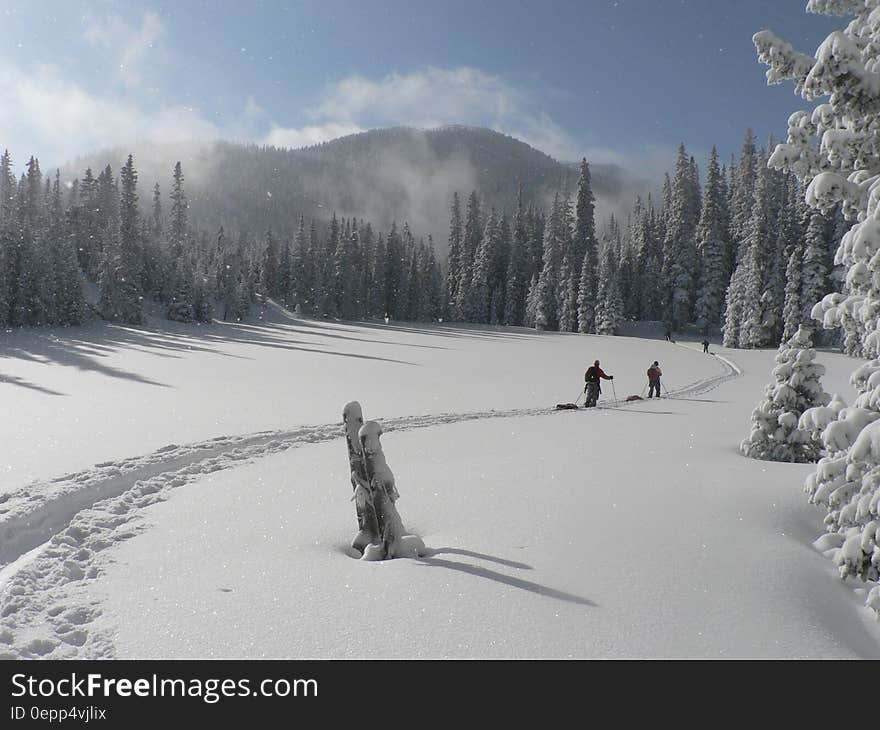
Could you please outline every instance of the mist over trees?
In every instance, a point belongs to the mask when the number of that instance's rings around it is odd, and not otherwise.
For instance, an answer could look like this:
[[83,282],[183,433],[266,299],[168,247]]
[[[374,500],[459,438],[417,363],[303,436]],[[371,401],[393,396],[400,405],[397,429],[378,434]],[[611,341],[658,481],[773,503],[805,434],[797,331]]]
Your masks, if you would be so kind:
[[11,157],[6,151],[0,160],[0,327],[80,324],[91,316],[134,326],[143,323],[145,310],[184,323],[242,319],[257,299],[269,296],[304,316],[355,319],[386,316],[408,320],[437,320],[443,312],[443,280],[431,239],[417,239],[407,224],[393,224],[388,232],[375,232],[370,222],[332,216],[329,224],[301,217],[294,237],[280,237],[270,230],[256,236],[247,231],[206,230],[190,224],[184,171],[179,161],[172,170],[169,199],[163,202],[160,182],[153,185],[148,213],[142,203],[137,170],[131,155],[116,177],[108,165],[96,177],[90,168],[69,186],[62,186],[59,173],[45,179],[36,158],[29,159],[25,173],[16,182]]
[[90,167],[69,184],[44,176],[35,157],[17,181],[8,152],[0,158],[0,325],[8,327],[80,323],[90,315],[128,324],[141,324],[145,311],[182,322],[242,319],[255,301],[268,296],[302,316],[350,319],[440,320],[522,326],[570,332],[616,334],[625,321],[654,320],[673,332],[688,328],[703,333],[722,333],[725,346],[774,347],[804,326],[816,328],[810,316],[813,305],[841,284],[833,274],[833,258],[842,228],[840,211],[807,208],[801,184],[793,174],[767,166],[767,153],[747,131],[739,158],[721,165],[713,148],[704,174],[682,143],[673,172],[665,178],[661,199],[637,197],[624,221],[612,215],[597,225],[591,165],[582,159],[576,180],[563,179],[546,208],[519,184],[510,208],[499,208],[478,189],[455,191],[443,202],[449,219],[445,262],[438,259],[432,236],[423,237],[405,218],[380,231],[370,221],[337,215],[332,207],[320,218],[289,207],[281,229],[210,227],[194,223],[184,167],[179,160],[163,179],[144,187],[131,154],[116,176],[108,165],[95,175]]
[[[832,274],[842,218],[839,208],[826,213],[806,207],[802,185],[793,174],[768,167],[766,148],[756,146],[752,133],[747,130],[739,159],[721,165],[713,147],[703,181],[694,157],[681,144],[672,176],[667,175],[661,201],[636,199],[625,223],[611,216],[597,228],[589,164],[583,159],[573,200],[565,191],[557,193],[548,211],[524,205],[521,193],[511,220],[506,212],[484,211],[474,191],[463,214],[459,194],[454,195],[450,215],[447,317],[462,321],[528,326],[540,329],[614,335],[625,320],[659,321],[671,332],[692,328],[703,334],[722,332],[725,346],[750,348],[777,346],[804,326],[815,330],[818,325],[810,316],[813,305],[842,282]],[[481,306],[465,306],[473,297]]]

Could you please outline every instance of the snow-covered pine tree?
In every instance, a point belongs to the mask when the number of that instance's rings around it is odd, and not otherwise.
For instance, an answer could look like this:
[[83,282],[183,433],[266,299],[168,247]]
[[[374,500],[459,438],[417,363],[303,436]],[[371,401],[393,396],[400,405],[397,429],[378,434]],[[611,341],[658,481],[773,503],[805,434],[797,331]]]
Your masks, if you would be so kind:
[[664,241],[662,277],[665,297],[664,319],[676,331],[690,321],[694,284],[694,267],[696,247],[695,238],[697,221],[694,214],[692,169],[684,145],[680,144],[670,193],[669,206],[666,210],[666,233]]
[[280,283],[280,248],[278,240],[271,230],[267,231],[263,247],[260,283],[263,292],[274,299],[280,299],[281,290]]
[[100,291],[99,308],[104,318],[111,321],[129,324],[141,324],[143,320],[140,288],[125,257],[119,215],[111,215],[104,235],[103,248],[103,262],[99,287]]
[[[450,311],[454,310],[454,303],[457,299],[461,273],[463,250],[463,227],[459,194],[456,190],[453,195],[450,211],[450,226],[448,243],[446,288],[449,299],[448,307]],[[520,191],[520,203],[521,201],[521,189]]]
[[537,307],[539,292],[538,275],[536,274],[531,277],[529,288],[526,299],[526,303],[525,314],[523,323],[525,327],[537,328]]
[[612,214],[606,233],[603,238],[600,256],[600,265],[598,275],[599,287],[595,315],[596,333],[602,335],[612,335],[616,334],[623,320],[623,302],[620,294],[616,262],[620,236],[618,225]]
[[6,149],[0,159],[0,327],[5,327],[11,324],[12,320],[11,311],[15,278],[16,235],[15,218],[16,184],[12,166],[12,157]]
[[564,253],[569,237],[563,229],[567,226],[567,218],[563,210],[563,202],[557,192],[554,198],[551,214],[545,233],[542,267],[537,283],[535,309],[535,328],[542,330],[557,330],[560,298],[560,272]]
[[724,196],[722,184],[723,180],[718,164],[716,147],[712,146],[707,173],[706,187],[696,235],[698,255],[701,261],[700,276],[695,312],[696,324],[705,335],[710,329],[718,326],[721,316],[725,291],[729,281],[729,273],[727,269],[727,235],[724,229]]
[[807,324],[804,319],[801,299],[802,283],[801,279],[803,255],[803,246],[802,242],[796,242],[791,251],[785,273],[785,291],[783,311],[783,319],[784,327],[782,337],[785,342],[789,341],[801,327]]
[[[622,313],[625,320],[633,320],[638,318],[640,306],[641,294],[640,279],[635,244],[638,237],[636,209],[628,216],[626,226],[622,233],[620,253],[620,258],[618,264],[618,283],[620,290],[623,307]],[[640,208],[640,201],[637,197],[637,208]]]
[[722,327],[723,343],[724,347],[735,348],[740,347],[740,330],[742,321],[743,305],[743,299],[745,291],[745,279],[747,266],[740,262],[735,269],[725,295],[724,318]]
[[[880,349],[877,313],[880,309],[880,258],[875,255],[880,248],[880,183],[876,174],[880,166],[875,130],[877,114],[876,68],[880,60],[880,33],[875,2],[850,0],[811,0],[807,9],[828,15],[846,13],[856,15],[844,30],[831,33],[812,56],[800,53],[766,29],[753,37],[761,61],[769,66],[767,77],[770,83],[792,80],[798,93],[809,100],[828,98],[810,111],[798,111],[790,116],[787,142],[777,146],[769,162],[775,167],[792,171],[808,184],[805,197],[809,205],[830,214],[840,202],[849,221],[857,221],[843,237],[834,262],[846,268],[846,291],[827,294],[813,309],[813,318],[822,318],[825,327],[838,327],[848,318],[858,324],[865,353],[874,358]],[[880,530],[880,437],[876,419],[867,424],[855,424],[842,447],[834,469],[822,463],[810,481],[821,486],[838,479],[836,505],[825,520],[828,528],[839,540],[836,559],[842,575],[855,575],[872,583],[866,603],[880,614]],[[873,360],[855,371],[851,380],[860,392],[855,407],[875,413],[880,412],[880,362]]]
[[637,262],[640,284],[638,317],[643,320],[654,321],[662,319],[660,281],[662,253],[657,233],[657,218],[650,193],[635,232],[634,244],[636,248]]
[[143,297],[145,272],[141,223],[141,214],[137,189],[138,174],[134,166],[133,155],[129,155],[120,172],[119,206],[120,244],[123,263],[127,270],[127,276],[134,278],[130,283],[132,296],[136,295],[139,302],[143,302]]
[[739,330],[739,347],[752,348],[765,347],[773,344],[768,336],[764,316],[766,309],[762,298],[766,292],[766,286],[772,265],[776,241],[772,229],[771,189],[772,181],[766,162],[766,155],[763,147],[759,152],[753,196],[752,215],[749,221],[744,242],[745,250],[738,265],[742,270],[742,311]]
[[[572,256],[577,268],[573,273],[578,283],[578,292],[576,300],[578,309],[577,330],[584,333],[595,331],[595,311],[598,283],[597,277],[598,267],[598,246],[595,231],[595,199],[591,185],[591,175],[589,165],[584,157],[581,164],[577,190],[575,210],[575,227],[572,239]],[[582,274],[586,266],[586,276]]]
[[184,322],[191,322],[196,320],[196,297],[193,272],[188,260],[185,256],[178,259],[175,265],[174,282],[168,305],[167,316],[169,320]]
[[752,427],[749,435],[740,446],[741,452],[752,458],[775,461],[796,462],[813,462],[818,459],[821,446],[811,434],[797,427],[803,413],[810,408],[827,405],[831,398],[821,386],[820,379],[825,372],[824,366],[815,361],[816,355],[807,329],[801,327],[790,340],[781,345],[775,359],[776,365],[772,372],[773,380],[765,389],[765,396],[756,406],[752,414]]
[[301,214],[293,243],[291,254],[291,271],[290,276],[292,284],[291,304],[298,316],[302,316],[309,312],[311,288],[311,283],[307,273],[309,269],[307,260],[309,255],[308,238],[305,227],[304,217]]
[[426,302],[423,312],[423,318],[428,321],[436,321],[442,316],[445,304],[444,282],[440,265],[437,263],[433,239],[429,234],[426,261],[426,267],[423,279],[425,283],[424,289],[426,296]]
[[511,325],[523,325],[525,318],[526,301],[528,294],[528,246],[526,212],[523,207],[522,186],[518,189],[517,207],[514,216],[510,253],[505,284],[506,295],[504,319],[504,324]]
[[388,311],[387,298],[387,251],[384,236],[380,233],[377,238],[372,265],[372,275],[373,287],[370,294],[370,308],[373,316],[381,318],[385,316]]
[[289,306],[291,302],[291,249],[289,240],[286,236],[280,244],[279,269],[277,279],[280,300],[283,305]]
[[506,213],[502,212],[498,226],[498,244],[492,272],[492,288],[491,320],[492,324],[504,324],[507,293],[507,276],[512,246],[512,235],[511,226]]
[[48,237],[51,243],[52,271],[55,279],[52,283],[55,313],[55,323],[65,325],[81,324],[85,320],[86,306],[82,285],[83,279],[73,242],[66,232],[59,172],[57,170],[52,188],[52,199],[50,211]]
[[454,314],[456,319],[465,320],[473,271],[474,257],[481,241],[484,226],[479,198],[475,190],[470,193],[468,201],[462,245],[461,263],[454,307]]
[[498,252],[500,233],[496,212],[494,206],[487,217],[483,233],[474,257],[470,286],[463,312],[464,320],[469,322],[488,323],[490,319],[490,306],[492,294],[492,277]]
[[803,253],[802,276],[802,290],[801,295],[805,318],[808,322],[813,307],[829,292],[827,279],[828,271],[827,266],[828,258],[827,254],[829,227],[828,221],[819,209],[811,209],[806,230],[805,247]]
[[373,288],[373,271],[372,266],[375,254],[375,235],[371,224],[369,222],[359,227],[360,247],[360,254],[358,260],[358,268],[360,272],[359,285],[359,294],[361,305],[361,317],[369,318],[375,316],[372,311],[371,293]]
[[575,275],[578,267],[572,265],[570,258],[572,251],[564,254],[561,268],[559,285],[561,289],[561,307],[559,313],[559,330],[563,332],[577,331],[577,295],[579,282]]
[[756,155],[757,151],[755,145],[752,129],[746,129],[739,162],[731,166],[730,205],[729,203],[731,245],[728,251],[728,269],[733,271],[745,252],[745,244],[754,204],[754,190],[759,164]]
[[526,214],[526,227],[528,236],[527,275],[530,283],[533,276],[539,276],[543,263],[543,245],[546,223],[544,215],[541,211],[536,209],[530,204]]

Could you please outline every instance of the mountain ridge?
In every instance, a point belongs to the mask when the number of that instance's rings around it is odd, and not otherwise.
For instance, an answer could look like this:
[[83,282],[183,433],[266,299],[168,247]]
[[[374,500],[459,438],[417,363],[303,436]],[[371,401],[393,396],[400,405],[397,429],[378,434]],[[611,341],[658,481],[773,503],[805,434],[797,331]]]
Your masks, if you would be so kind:
[[[574,195],[580,162],[560,162],[519,139],[488,128],[446,124],[437,128],[393,127],[368,130],[307,147],[296,149],[219,140],[193,143],[142,144],[108,149],[82,157],[62,167],[64,179],[80,178],[88,166],[96,173],[109,164],[115,173],[131,152],[139,175],[139,194],[145,210],[150,205],[152,185],[158,181],[166,208],[173,164],[181,160],[193,224],[261,234],[269,229],[288,237],[295,229],[300,216],[325,220],[332,214],[368,220],[381,231],[407,220],[416,236],[432,236],[439,250],[445,250],[450,201],[455,190],[464,198],[475,189],[486,205],[511,213],[515,207],[518,187],[522,184],[525,202],[545,207],[557,191]],[[593,188],[599,206],[613,207],[620,201],[630,206],[635,191],[648,185],[617,165],[591,164]]]

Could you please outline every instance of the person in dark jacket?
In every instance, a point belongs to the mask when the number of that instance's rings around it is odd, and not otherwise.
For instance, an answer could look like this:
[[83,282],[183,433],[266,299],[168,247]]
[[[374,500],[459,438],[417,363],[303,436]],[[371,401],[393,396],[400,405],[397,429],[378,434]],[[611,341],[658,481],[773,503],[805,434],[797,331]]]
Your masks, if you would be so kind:
[[593,365],[585,373],[585,387],[586,399],[583,407],[595,407],[599,396],[601,392],[600,379],[613,380],[613,376],[607,374],[601,369],[599,360],[596,360]]
[[662,375],[658,361],[654,361],[647,371],[647,375],[649,383],[649,398],[653,397],[654,393],[656,393],[656,397],[660,399],[660,392],[661,388],[660,379]]
[[709,352],[709,347],[710,343],[709,343],[708,339],[704,339],[702,343],[703,347],[703,352],[708,354]]

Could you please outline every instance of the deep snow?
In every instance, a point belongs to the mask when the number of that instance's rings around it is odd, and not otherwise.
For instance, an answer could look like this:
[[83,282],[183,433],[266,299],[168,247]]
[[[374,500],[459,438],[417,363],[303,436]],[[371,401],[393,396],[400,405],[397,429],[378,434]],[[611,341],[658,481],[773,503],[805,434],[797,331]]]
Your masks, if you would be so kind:
[[[0,651],[16,657],[819,657],[880,657],[880,630],[855,587],[837,580],[834,567],[811,544],[821,533],[821,511],[807,504],[801,485],[811,466],[757,462],[737,454],[752,409],[768,379],[774,351],[717,351],[731,363],[701,354],[698,344],[538,333],[522,329],[303,322],[271,309],[261,323],[190,328],[161,325],[147,331],[105,326],[5,335],[0,350],[4,397],[3,433],[11,444],[0,503],[0,564],[15,561],[0,573]],[[369,563],[353,559],[347,545],[356,531],[341,423],[341,406],[355,398],[383,425],[385,454],[397,480],[403,521],[429,548],[425,558]],[[620,398],[642,391],[647,365],[658,358],[675,397],[592,411],[552,411],[554,403],[576,399],[585,366],[600,356]],[[826,389],[852,399],[846,381],[855,361],[823,352]],[[605,382],[604,404],[608,407],[615,391]]]

